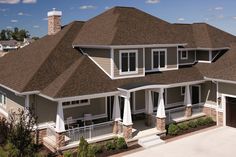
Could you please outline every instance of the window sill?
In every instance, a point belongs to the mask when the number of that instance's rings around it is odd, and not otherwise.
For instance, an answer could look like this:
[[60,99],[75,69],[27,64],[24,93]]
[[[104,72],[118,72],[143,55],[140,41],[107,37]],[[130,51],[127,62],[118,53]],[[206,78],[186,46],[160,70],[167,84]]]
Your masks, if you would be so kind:
[[120,72],[119,75],[129,75],[138,74],[138,73],[137,69],[136,71],[126,72]]

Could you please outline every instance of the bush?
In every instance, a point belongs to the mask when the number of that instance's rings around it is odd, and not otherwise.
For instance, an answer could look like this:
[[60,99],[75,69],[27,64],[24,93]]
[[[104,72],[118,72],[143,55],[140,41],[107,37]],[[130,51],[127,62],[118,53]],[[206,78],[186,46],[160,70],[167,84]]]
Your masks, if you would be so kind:
[[208,124],[213,124],[214,122],[212,118],[213,117],[206,117],[205,119],[205,123]]
[[197,125],[196,121],[193,120],[188,122],[188,126],[191,128],[196,128],[197,126]]
[[196,120],[197,125],[202,126],[206,125],[206,122],[204,118],[200,118]]
[[63,157],[72,157],[72,152],[71,151],[67,151],[63,153]]
[[94,145],[89,145],[88,148],[88,152],[87,157],[95,157],[96,155],[96,151]]
[[124,138],[122,137],[121,137],[117,139],[116,144],[116,148],[119,149],[127,149],[128,147],[126,142]]
[[115,145],[114,141],[108,141],[105,146],[106,150],[114,150],[116,147],[116,143]]
[[81,136],[79,145],[78,150],[78,157],[87,157],[88,151],[88,143],[84,138],[83,136],[82,138]]
[[180,130],[178,126],[174,124],[170,124],[168,128],[168,134],[172,135],[176,135],[179,134]]
[[96,155],[97,154],[104,152],[103,151],[103,146],[99,144],[95,145],[93,145],[93,147]]
[[189,129],[189,126],[185,123],[179,123],[178,126],[180,130],[184,131]]
[[0,144],[4,144],[2,145],[6,144],[9,130],[8,126],[7,121],[5,118],[1,118],[0,116]]

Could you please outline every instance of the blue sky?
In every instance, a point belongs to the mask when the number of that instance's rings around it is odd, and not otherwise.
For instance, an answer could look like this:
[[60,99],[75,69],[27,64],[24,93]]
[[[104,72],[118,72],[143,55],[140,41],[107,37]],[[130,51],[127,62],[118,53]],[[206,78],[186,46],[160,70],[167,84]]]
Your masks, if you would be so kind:
[[0,0],[0,29],[12,28],[18,26],[16,27],[23,28],[29,30],[32,36],[42,36],[46,35],[47,31],[47,12],[55,8],[63,12],[62,20],[62,24],[66,24],[74,20],[87,20],[105,11],[105,10],[114,6],[130,6],[135,7],[167,21],[173,23],[185,23],[202,22],[206,22],[224,30],[233,34],[236,35],[236,9],[235,11],[236,1],[234,0],[166,0]]

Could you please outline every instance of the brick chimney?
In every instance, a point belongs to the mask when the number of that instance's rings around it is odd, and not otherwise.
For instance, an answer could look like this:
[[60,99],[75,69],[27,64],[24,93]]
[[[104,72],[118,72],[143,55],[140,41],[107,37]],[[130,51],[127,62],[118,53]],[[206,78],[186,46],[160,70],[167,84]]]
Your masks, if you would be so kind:
[[61,20],[62,12],[60,11],[56,11],[56,10],[54,7],[53,10],[48,12],[48,35],[54,35],[61,30]]

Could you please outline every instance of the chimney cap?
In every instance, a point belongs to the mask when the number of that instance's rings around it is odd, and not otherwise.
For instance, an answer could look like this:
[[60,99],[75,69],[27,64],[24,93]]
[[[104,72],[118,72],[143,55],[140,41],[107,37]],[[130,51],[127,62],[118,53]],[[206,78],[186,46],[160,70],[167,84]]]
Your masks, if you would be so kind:
[[50,16],[62,16],[62,11],[56,11],[56,8],[53,8],[53,10],[48,12],[47,16],[48,14],[48,18]]

